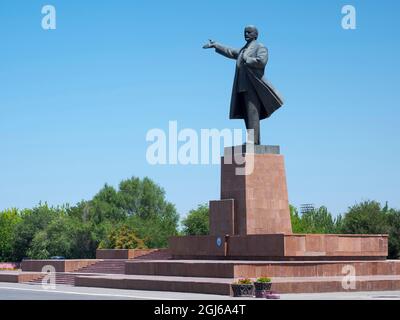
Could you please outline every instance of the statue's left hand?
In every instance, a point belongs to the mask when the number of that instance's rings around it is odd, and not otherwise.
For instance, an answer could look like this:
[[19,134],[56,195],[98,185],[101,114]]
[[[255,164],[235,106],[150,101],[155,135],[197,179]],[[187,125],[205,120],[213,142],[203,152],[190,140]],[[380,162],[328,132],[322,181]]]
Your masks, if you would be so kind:
[[206,43],[203,47],[203,49],[207,49],[214,48],[215,46],[215,44],[216,42],[210,39],[208,43]]

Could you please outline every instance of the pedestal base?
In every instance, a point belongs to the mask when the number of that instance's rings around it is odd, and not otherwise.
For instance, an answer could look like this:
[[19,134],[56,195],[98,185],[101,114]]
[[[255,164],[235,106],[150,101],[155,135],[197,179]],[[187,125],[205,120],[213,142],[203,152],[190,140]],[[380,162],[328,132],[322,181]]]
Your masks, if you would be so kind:
[[309,234],[305,235],[293,234],[270,234],[268,235],[257,235],[231,236],[226,238],[222,236],[197,236],[175,237],[171,237],[169,247],[173,259],[213,259],[256,260],[291,260],[289,261],[302,260],[385,260],[388,254],[388,239],[387,235],[315,235]]
[[278,146],[252,146],[253,152],[249,153],[249,148],[245,145],[239,147],[239,153],[244,152],[240,161],[229,155],[237,151],[238,147],[226,148],[221,165],[221,200],[210,201],[210,229],[212,235],[222,234],[237,235],[272,234],[277,234],[281,233],[288,234],[292,233],[284,160],[284,156],[280,155]]

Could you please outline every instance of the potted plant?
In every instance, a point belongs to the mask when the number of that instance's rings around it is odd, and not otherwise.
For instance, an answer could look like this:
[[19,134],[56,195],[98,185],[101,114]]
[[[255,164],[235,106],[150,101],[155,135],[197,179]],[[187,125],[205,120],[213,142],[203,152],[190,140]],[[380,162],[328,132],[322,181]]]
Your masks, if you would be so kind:
[[255,290],[255,294],[256,298],[265,298],[266,296],[271,290],[272,283],[270,278],[266,277],[260,277],[254,282]]
[[240,279],[236,282],[232,284],[231,285],[234,297],[253,297],[254,295],[254,288],[253,281],[250,279],[245,278],[247,279]]

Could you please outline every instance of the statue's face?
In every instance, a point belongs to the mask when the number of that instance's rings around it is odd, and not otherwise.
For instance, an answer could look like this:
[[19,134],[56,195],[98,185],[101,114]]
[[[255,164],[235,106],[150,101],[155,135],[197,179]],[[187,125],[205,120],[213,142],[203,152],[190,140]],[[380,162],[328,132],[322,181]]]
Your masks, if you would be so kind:
[[257,30],[255,28],[251,27],[246,27],[244,31],[244,36],[246,41],[250,41],[257,38]]

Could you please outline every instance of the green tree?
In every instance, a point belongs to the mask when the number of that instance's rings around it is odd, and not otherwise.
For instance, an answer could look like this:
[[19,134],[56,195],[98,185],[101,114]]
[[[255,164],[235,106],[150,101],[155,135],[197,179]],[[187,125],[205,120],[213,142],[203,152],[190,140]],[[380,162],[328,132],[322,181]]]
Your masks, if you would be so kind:
[[50,207],[46,204],[40,204],[32,209],[26,209],[21,212],[21,222],[17,226],[15,230],[15,238],[13,252],[13,261],[19,261],[23,258],[27,256],[33,240],[38,232],[45,230],[48,224],[58,217],[64,209],[62,208],[58,208]]
[[158,185],[150,179],[146,177],[142,180],[138,178],[132,177],[131,179],[123,180],[119,185],[119,192],[118,192],[121,208],[130,216],[136,216],[145,219],[150,219],[156,217],[161,217],[172,214],[174,210],[170,203],[165,200],[165,191]]
[[326,207],[322,206],[322,207],[311,210],[303,214],[301,218],[303,227],[306,231],[306,233],[319,234],[330,234],[338,232],[335,227],[335,221],[332,216],[328,211]]
[[134,177],[120,182],[118,189],[106,184],[90,201],[82,201],[74,206],[50,207],[46,204],[40,204],[32,209],[25,209],[20,212],[4,213],[0,213],[0,259],[19,261],[25,257],[45,259],[55,255],[61,255],[67,258],[94,258],[96,249],[101,243],[105,243],[117,226],[125,226],[126,229],[119,230],[116,246],[121,247],[137,247],[162,248],[168,246],[168,238],[178,234],[178,229],[179,216],[174,205],[166,200],[165,191],[149,178],[140,179]]
[[389,257],[392,259],[399,259],[400,257],[400,211],[397,211],[393,209],[392,209],[387,212],[387,218],[388,232],[389,236],[388,245]]
[[145,245],[151,248],[167,246],[169,237],[177,234],[177,230],[179,218],[174,205],[165,199],[165,191],[149,178],[140,179],[133,176],[132,178],[121,181],[117,190],[112,187],[107,185],[89,202],[80,204],[80,209],[83,214],[86,209],[88,218],[95,226],[95,238],[101,241],[105,239],[110,232],[108,224],[125,223],[137,234],[139,238],[144,239]]
[[137,216],[131,216],[128,220],[128,224],[145,243],[147,247],[152,248],[164,248],[168,247],[168,239],[172,236],[178,235],[177,226],[179,219],[177,215],[174,206],[169,209],[172,213],[167,213],[165,217],[161,216],[157,216],[152,218],[144,219]]
[[291,205],[290,206],[290,215],[291,219],[292,231],[294,233],[304,233],[304,231],[302,225],[301,218],[299,215],[297,208]]
[[398,259],[400,256],[400,211],[390,208],[387,203],[383,208],[380,203],[375,201],[364,201],[349,208],[348,212],[344,215],[341,226],[341,233],[360,234],[389,234],[388,243],[388,248],[389,258],[394,259]]
[[143,240],[138,237],[133,229],[128,226],[124,224],[114,229],[108,234],[106,239],[105,239],[100,243],[99,248],[104,249],[145,249],[147,248]]
[[13,256],[14,245],[15,239],[15,231],[18,225],[22,220],[17,209],[11,209],[0,212],[0,261],[12,261],[14,257]]
[[67,214],[61,214],[50,222],[44,229],[37,232],[33,239],[30,247],[27,252],[28,257],[35,259],[47,259],[53,256],[63,256],[68,259],[87,258],[94,258],[96,254],[94,254],[98,244],[93,237],[90,224],[83,224],[76,220],[76,218],[68,216]]
[[295,207],[290,206],[290,210],[292,226],[292,230],[294,233],[313,234],[327,234],[338,233],[338,224],[341,224],[341,218],[339,215],[335,220],[331,214],[326,207],[322,206],[309,211],[304,213],[300,215]]
[[121,204],[121,200],[119,192],[112,187],[106,184],[93,198],[92,200],[85,204],[85,208],[87,211],[88,217],[93,223],[100,224],[105,220],[109,220],[117,222],[126,219],[127,215],[123,208]]
[[190,211],[182,222],[183,228],[183,233],[186,235],[209,235],[209,208],[207,204],[203,204],[198,206],[198,208]]
[[165,191],[158,185],[148,178],[140,179],[134,177],[130,179],[122,181],[119,186],[119,194],[121,201],[122,210],[127,213],[129,217],[127,221],[128,225],[133,229],[138,236],[145,241],[145,245],[150,248],[162,248],[168,246],[168,238],[178,234],[177,228],[179,220],[179,216],[174,205],[166,200],[165,195]]
[[349,208],[349,210],[345,214],[341,226],[341,232],[348,234],[382,234],[387,233],[388,229],[387,222],[387,216],[385,211],[378,202],[374,201],[364,201]]

